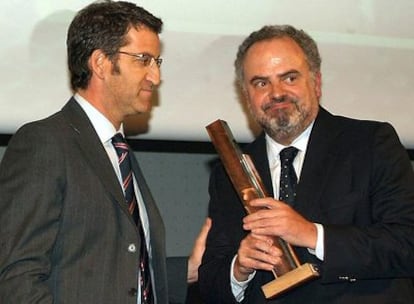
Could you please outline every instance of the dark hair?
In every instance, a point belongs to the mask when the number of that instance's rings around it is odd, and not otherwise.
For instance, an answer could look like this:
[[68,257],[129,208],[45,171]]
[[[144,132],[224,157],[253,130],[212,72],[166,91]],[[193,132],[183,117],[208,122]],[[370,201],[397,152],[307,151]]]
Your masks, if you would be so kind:
[[279,38],[288,37],[295,41],[304,52],[310,70],[314,73],[320,72],[321,63],[321,59],[316,42],[305,32],[303,30],[299,30],[289,25],[269,25],[263,27],[259,30],[252,33],[245,39],[239,47],[235,62],[236,79],[239,85],[242,86],[244,76],[243,73],[243,64],[247,51],[254,43],[275,38]]
[[126,35],[131,27],[137,28],[144,26],[158,34],[162,31],[162,21],[141,7],[136,6],[135,4],[123,1],[115,2],[108,0],[107,1],[90,4],[78,12],[71,23],[69,27],[67,38],[67,46],[68,66],[70,74],[71,87],[74,91],[87,88],[92,74],[88,64],[89,58],[94,50],[101,49],[115,64],[117,59],[117,53],[120,48],[128,43],[126,40]]

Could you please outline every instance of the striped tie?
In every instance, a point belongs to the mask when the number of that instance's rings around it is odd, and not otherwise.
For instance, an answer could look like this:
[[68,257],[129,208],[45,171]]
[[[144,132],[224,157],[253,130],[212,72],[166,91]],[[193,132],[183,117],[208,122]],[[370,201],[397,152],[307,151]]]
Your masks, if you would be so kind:
[[293,205],[295,199],[296,193],[297,177],[293,165],[293,161],[297,154],[299,150],[294,147],[286,147],[279,153],[281,165],[280,181],[279,194],[279,199],[291,205]]
[[140,280],[139,284],[141,289],[141,304],[146,304],[153,303],[153,298],[150,273],[149,262],[144,233],[140,220],[138,207],[134,190],[133,179],[133,173],[131,165],[131,159],[129,147],[122,134],[118,133],[112,138],[112,143],[118,155],[118,163],[120,168],[125,196],[126,201],[129,211],[138,227],[141,241],[141,246],[139,266],[140,270]]

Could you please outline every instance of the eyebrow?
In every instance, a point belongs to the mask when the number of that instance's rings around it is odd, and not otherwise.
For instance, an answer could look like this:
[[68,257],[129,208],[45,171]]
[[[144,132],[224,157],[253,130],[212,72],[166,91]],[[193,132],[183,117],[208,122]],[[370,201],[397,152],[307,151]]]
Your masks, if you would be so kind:
[[254,83],[255,81],[262,80],[267,80],[270,78],[266,76],[253,76],[249,81],[250,84]]
[[[292,69],[277,75],[278,78],[284,78],[292,74],[296,74],[300,75],[301,74],[300,71],[299,71],[295,69]],[[253,76],[249,81],[250,84],[254,83],[254,82],[259,80],[268,81],[270,77],[268,76],[261,76],[255,75],[257,76]]]
[[290,70],[278,75],[279,78],[284,78],[289,75],[292,74],[301,74],[300,71],[299,71],[295,69],[292,69]]

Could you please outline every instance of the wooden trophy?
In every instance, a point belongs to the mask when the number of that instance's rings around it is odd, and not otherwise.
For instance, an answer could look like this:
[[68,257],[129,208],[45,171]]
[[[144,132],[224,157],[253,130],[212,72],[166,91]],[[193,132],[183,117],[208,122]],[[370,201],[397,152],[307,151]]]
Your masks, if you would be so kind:
[[[218,154],[233,185],[237,192],[239,197],[248,213],[253,213],[259,209],[249,206],[249,201],[256,198],[263,198],[268,196],[261,180],[249,155],[242,153],[233,136],[230,129],[225,121],[221,120],[217,120],[206,127],[207,131]],[[280,238],[276,238],[274,243],[283,253],[281,265],[272,271],[275,277],[274,280],[262,286],[262,290],[266,298],[273,298],[282,293],[313,278],[318,277],[319,273],[315,265],[309,263],[301,264],[298,259],[291,245]]]

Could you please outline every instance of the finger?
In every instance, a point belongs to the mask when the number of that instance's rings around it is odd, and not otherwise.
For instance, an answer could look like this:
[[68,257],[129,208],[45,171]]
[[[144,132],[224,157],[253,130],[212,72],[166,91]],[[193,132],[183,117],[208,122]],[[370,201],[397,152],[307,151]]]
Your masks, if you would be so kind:
[[252,237],[255,239],[262,240],[260,241],[266,242],[271,245],[275,242],[274,241],[272,237],[264,235],[256,234],[253,232],[251,232],[250,235]]
[[275,202],[279,202],[272,198],[268,197],[265,198],[260,198],[251,200],[249,203],[252,207],[258,207],[270,209],[275,206]]
[[[245,270],[250,272],[253,270],[266,270],[271,271],[280,261],[280,256],[275,256],[267,253],[261,250],[241,250],[238,254],[239,263]],[[272,247],[267,247],[262,249],[268,250]]]
[[208,233],[212,225],[212,221],[211,218],[207,217],[205,221],[197,238],[196,242],[200,242],[205,243]]
[[239,250],[243,253],[243,251],[250,257],[256,259],[260,259],[260,257],[257,257],[256,254],[258,252],[264,253],[275,257],[279,257],[283,254],[281,250],[275,246],[275,239],[267,236],[263,236],[259,235],[250,234],[241,242]]
[[281,217],[280,212],[276,209],[272,210],[262,210],[250,215],[243,218],[243,229],[250,231],[252,231],[255,229],[262,228],[266,228],[271,226],[278,225],[278,221]]

